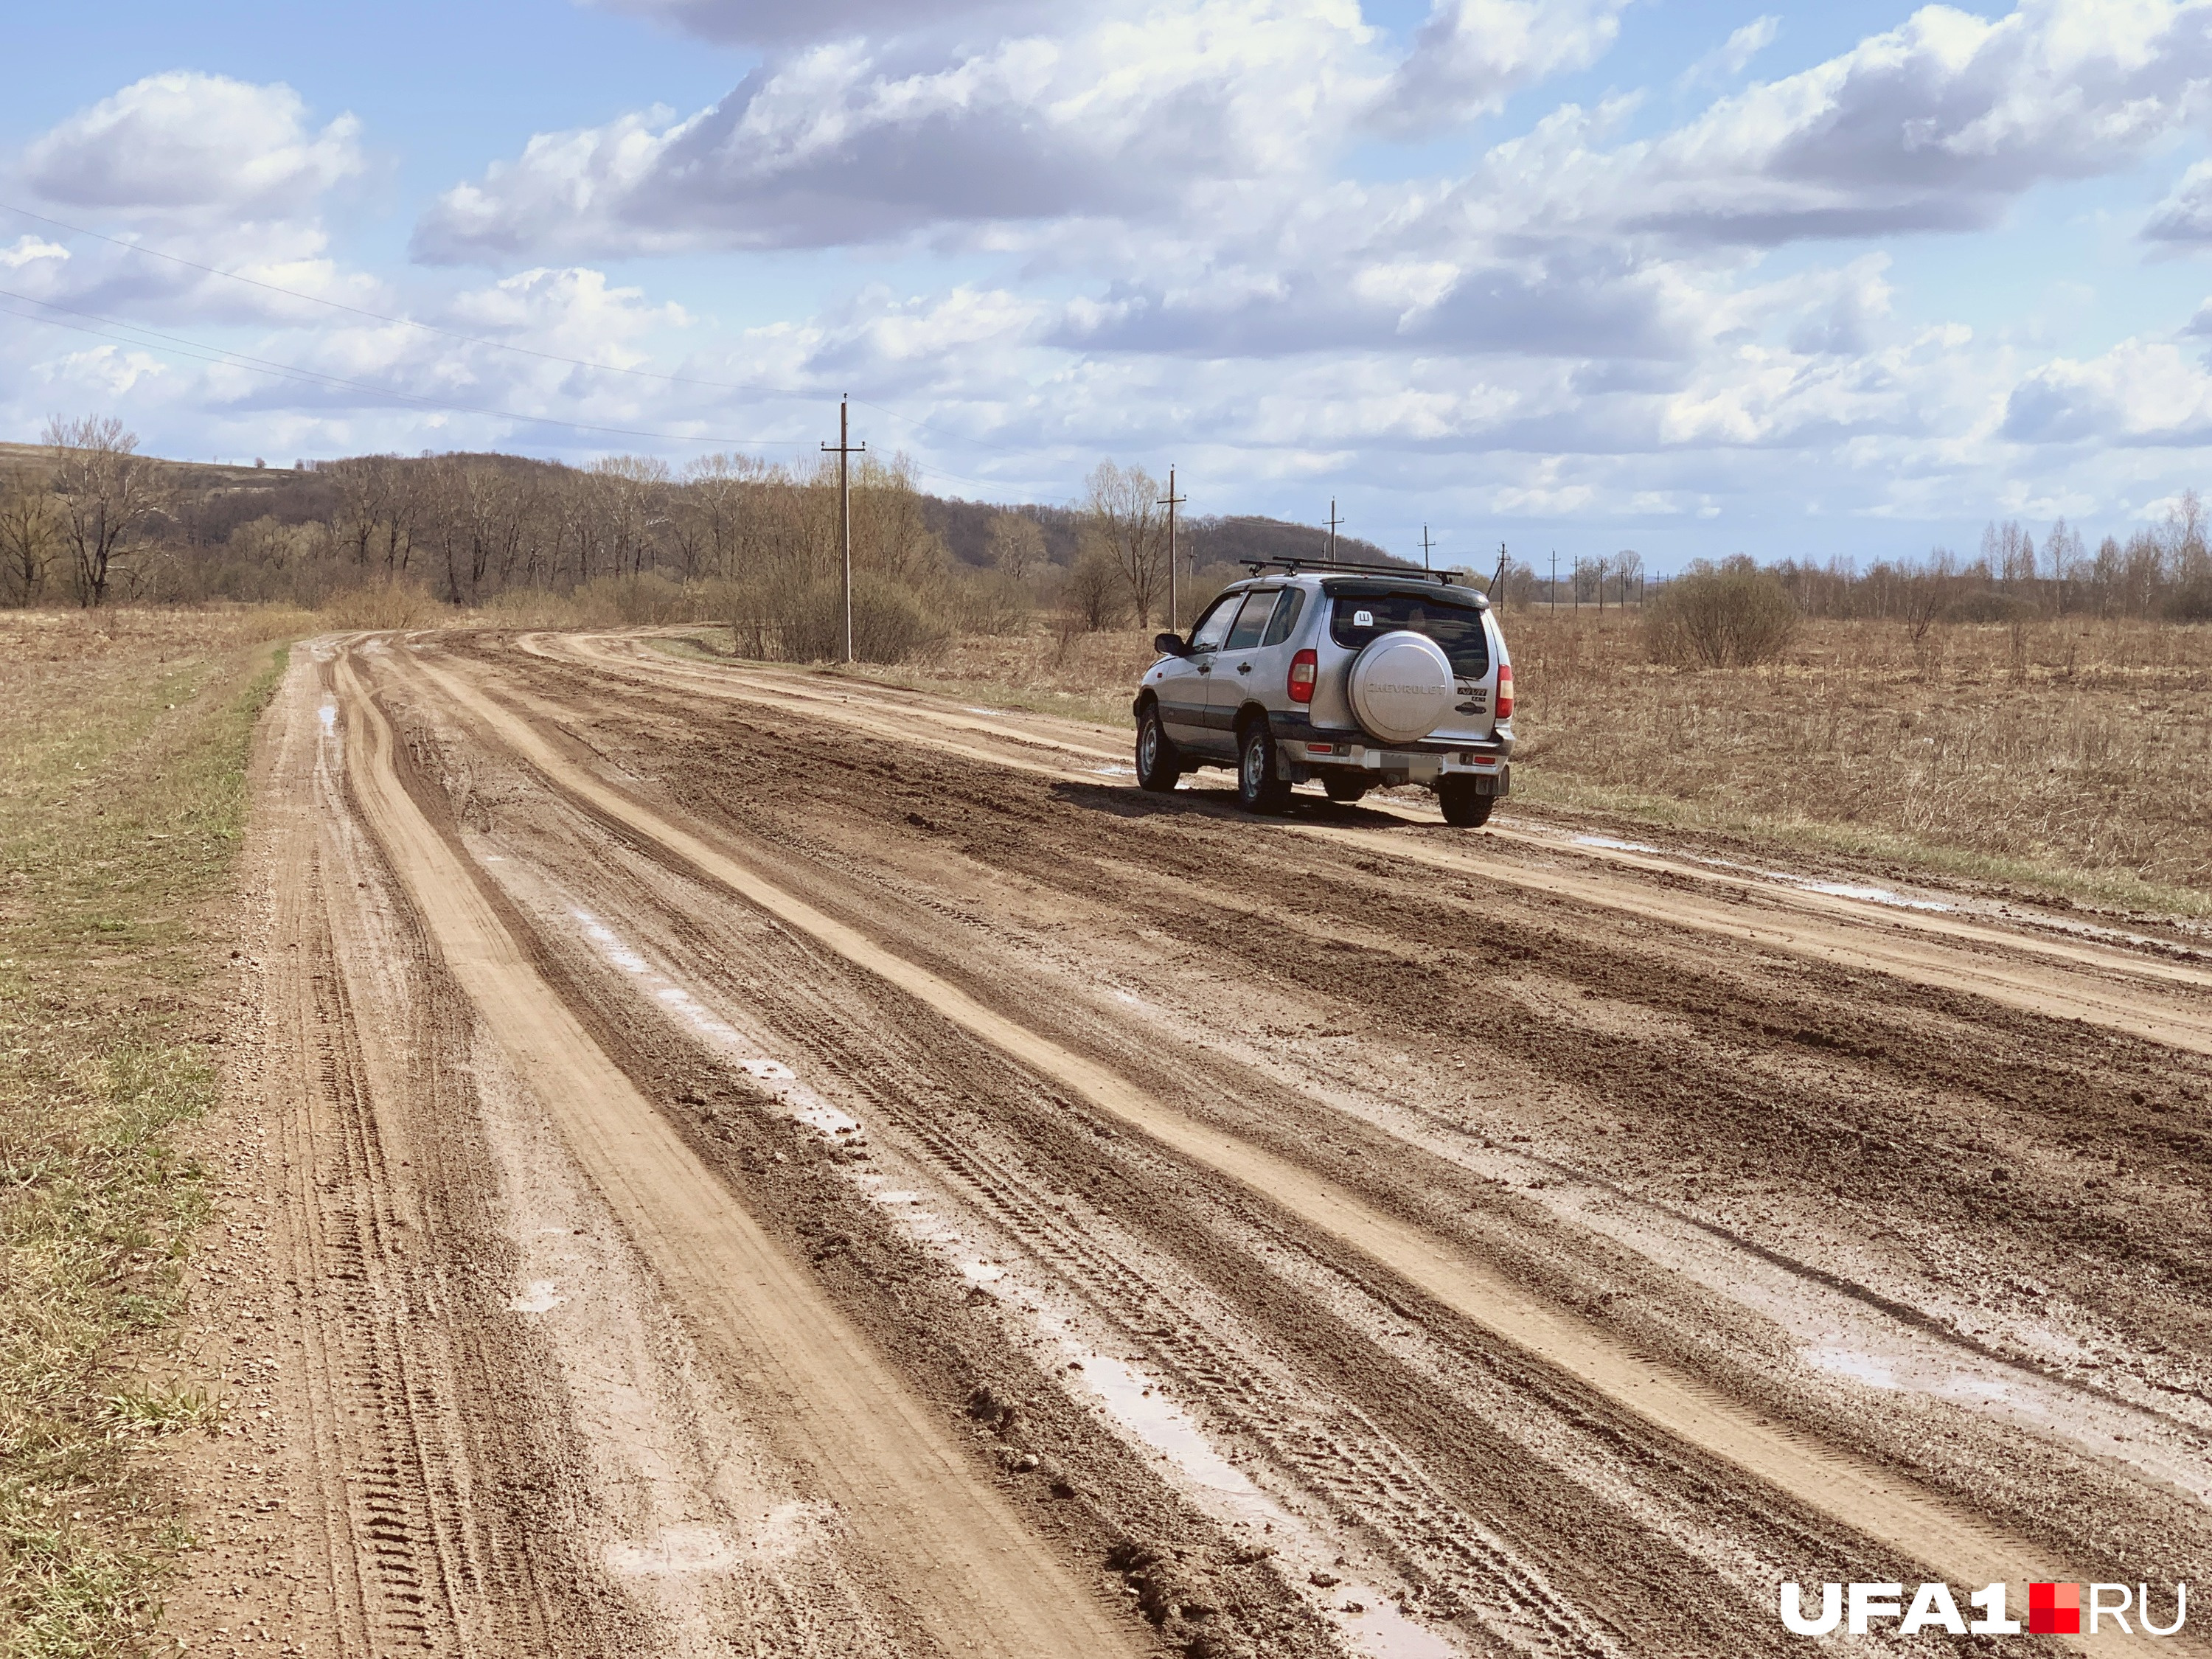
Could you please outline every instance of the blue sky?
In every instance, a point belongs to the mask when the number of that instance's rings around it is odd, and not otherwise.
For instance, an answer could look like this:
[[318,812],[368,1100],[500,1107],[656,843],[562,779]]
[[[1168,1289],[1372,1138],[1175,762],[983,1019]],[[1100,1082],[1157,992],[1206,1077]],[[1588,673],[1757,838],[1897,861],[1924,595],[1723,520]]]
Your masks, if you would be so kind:
[[908,453],[931,489],[980,498],[1065,501],[1099,458],[1178,467],[1193,509],[1320,519],[1336,498],[1352,530],[1405,550],[1426,522],[1453,552],[1641,550],[1662,569],[1698,555],[1877,558],[1970,544],[1993,515],[2125,533],[2212,477],[2212,334],[2191,327],[2209,289],[2212,0],[2042,0],[2014,9],[1626,0],[695,0],[177,8],[133,3],[32,12],[11,22],[12,98],[0,114],[0,199],[42,217],[0,216],[0,436],[32,440],[50,413],[117,412],[159,453],[231,458],[498,447],[574,459],[637,449],[682,462],[736,441],[770,458],[810,455],[848,391],[872,447]]

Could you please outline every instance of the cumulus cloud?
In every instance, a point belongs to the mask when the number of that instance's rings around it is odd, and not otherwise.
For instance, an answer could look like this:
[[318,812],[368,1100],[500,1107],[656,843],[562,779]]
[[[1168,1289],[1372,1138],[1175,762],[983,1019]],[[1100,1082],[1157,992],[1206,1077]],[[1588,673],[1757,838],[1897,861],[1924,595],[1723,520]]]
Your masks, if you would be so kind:
[[1551,75],[1589,65],[1613,43],[1627,0],[1432,0],[1432,12],[1417,33],[1410,52],[1376,100],[1369,117],[1376,129],[1395,136],[1418,137],[1497,111],[1510,94]]
[[2154,210],[2142,232],[2147,240],[2199,247],[2212,243],[2212,162],[2199,161],[2189,168],[2166,198]]
[[717,106],[682,120],[665,109],[631,114],[601,126],[533,137],[520,156],[445,193],[417,224],[416,257],[447,263],[547,250],[573,252],[775,247],[895,241],[922,230],[1103,216],[1168,215],[1201,185],[1239,179],[1280,185],[1302,173],[1342,134],[1346,112],[1373,91],[1360,56],[1369,33],[1338,0],[1192,0],[1138,16],[1102,15],[1065,33],[1018,35],[976,50],[945,52],[852,40],[814,46],[757,70]]
[[2200,447],[2212,441],[2212,371],[2170,342],[2129,339],[2094,359],[2058,359],[2032,372],[2012,391],[2005,404],[2002,435],[2015,442],[2040,445],[2098,443],[2124,446]]
[[198,210],[265,216],[298,211],[330,187],[362,171],[358,121],[346,114],[314,131],[299,94],[283,83],[261,85],[179,70],[148,76],[65,120],[30,143],[21,160],[22,176],[49,202],[76,207],[165,212]]
[[2212,4],[2206,0],[2142,0],[2118,8],[2092,0],[2030,0],[1994,23],[1946,6],[1924,7],[1905,23],[1812,69],[1726,99],[1686,127],[1623,153],[1609,209],[1626,225],[1696,239],[1771,245],[1798,239],[1986,227],[2021,192],[2045,180],[2094,177],[2126,165],[2203,114],[2212,72]]

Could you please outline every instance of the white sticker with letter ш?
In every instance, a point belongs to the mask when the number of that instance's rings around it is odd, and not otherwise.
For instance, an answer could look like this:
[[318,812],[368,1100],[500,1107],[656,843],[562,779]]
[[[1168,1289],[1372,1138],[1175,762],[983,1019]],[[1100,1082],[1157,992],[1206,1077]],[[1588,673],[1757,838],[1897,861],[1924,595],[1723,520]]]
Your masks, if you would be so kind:
[[1360,610],[1354,611],[1353,624],[1356,628],[1368,628],[1375,625],[1374,612],[1367,610]]

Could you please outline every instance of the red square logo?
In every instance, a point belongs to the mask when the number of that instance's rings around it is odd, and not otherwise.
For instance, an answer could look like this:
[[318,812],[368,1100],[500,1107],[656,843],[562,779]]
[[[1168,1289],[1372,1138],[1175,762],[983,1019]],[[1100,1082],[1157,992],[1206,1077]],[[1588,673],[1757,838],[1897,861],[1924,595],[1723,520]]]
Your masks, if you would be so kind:
[[2081,1631],[2081,1586],[2075,1583],[2031,1583],[2028,1587],[2028,1632],[2034,1634],[2079,1634]]

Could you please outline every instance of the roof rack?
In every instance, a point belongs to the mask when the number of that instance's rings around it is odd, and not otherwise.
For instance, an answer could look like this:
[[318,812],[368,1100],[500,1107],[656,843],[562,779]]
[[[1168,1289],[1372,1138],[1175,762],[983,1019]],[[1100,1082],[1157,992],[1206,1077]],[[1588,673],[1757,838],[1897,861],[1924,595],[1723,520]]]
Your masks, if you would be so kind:
[[1272,557],[1243,557],[1236,562],[1254,573],[1273,567],[1295,574],[1303,570],[1324,574],[1372,575],[1436,581],[1445,586],[1452,584],[1453,572],[1419,569],[1405,565],[1334,561],[1323,556],[1283,556]]

